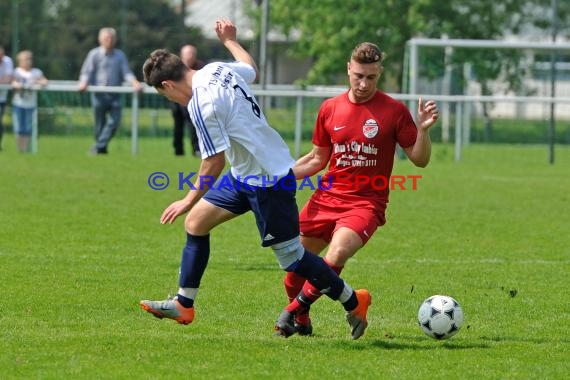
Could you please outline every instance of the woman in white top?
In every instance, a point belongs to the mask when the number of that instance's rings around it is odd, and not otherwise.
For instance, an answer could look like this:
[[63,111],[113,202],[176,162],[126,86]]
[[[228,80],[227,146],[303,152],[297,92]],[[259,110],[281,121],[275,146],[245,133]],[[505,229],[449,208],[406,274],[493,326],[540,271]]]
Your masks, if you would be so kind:
[[14,89],[14,93],[12,101],[13,119],[14,132],[16,136],[17,143],[17,147],[20,152],[28,152],[30,149],[30,138],[32,131],[32,122],[34,114],[37,108],[37,97],[35,91],[38,87],[47,85],[47,80],[43,73],[40,69],[32,67],[33,59],[33,55],[31,51],[25,50],[18,53],[17,58],[18,66],[14,71],[12,85]]

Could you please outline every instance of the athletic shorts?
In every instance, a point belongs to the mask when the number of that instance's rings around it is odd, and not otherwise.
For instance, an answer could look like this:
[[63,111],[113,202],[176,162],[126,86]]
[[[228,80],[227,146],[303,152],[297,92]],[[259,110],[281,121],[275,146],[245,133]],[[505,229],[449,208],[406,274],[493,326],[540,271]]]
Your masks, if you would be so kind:
[[[230,171],[224,174],[225,179],[221,177],[205,195],[203,199],[236,215],[241,215],[249,211],[253,211],[261,240],[261,245],[265,247],[293,239],[299,236],[299,217],[296,199],[296,186],[285,185],[283,181],[294,181],[294,176],[292,171],[271,187],[258,187],[238,182],[232,175]],[[220,184],[223,179],[224,186]],[[229,181],[230,185],[226,186]]]
[[329,243],[332,239],[333,234],[341,227],[345,227],[351,229],[359,235],[364,246],[372,236],[378,227],[385,224],[385,204],[374,205],[368,202],[362,202],[358,204],[344,201],[333,197],[327,196],[317,190],[303,208],[299,216],[301,235],[309,237],[319,238]]

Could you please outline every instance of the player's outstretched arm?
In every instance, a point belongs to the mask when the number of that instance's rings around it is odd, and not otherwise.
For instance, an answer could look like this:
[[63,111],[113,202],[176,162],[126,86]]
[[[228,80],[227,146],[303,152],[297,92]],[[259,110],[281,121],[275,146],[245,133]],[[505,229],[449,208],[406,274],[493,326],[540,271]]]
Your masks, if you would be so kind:
[[231,53],[235,60],[246,63],[253,67],[256,73],[256,80],[259,78],[259,72],[257,66],[253,58],[241,45],[237,40],[237,33],[235,25],[229,19],[220,19],[216,21],[215,28],[216,33],[219,39],[222,43],[229,51]]
[[432,99],[424,103],[421,97],[419,98],[418,105],[418,131],[416,141],[414,145],[405,149],[405,151],[410,160],[418,167],[425,167],[429,162],[431,155],[431,141],[429,135],[429,128],[438,121],[439,113],[437,105]]

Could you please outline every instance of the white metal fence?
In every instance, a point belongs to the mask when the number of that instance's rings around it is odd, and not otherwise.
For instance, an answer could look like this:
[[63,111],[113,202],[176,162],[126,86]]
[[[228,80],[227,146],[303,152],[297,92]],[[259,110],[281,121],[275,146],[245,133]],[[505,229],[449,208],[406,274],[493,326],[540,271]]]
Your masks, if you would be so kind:
[[[560,115],[564,114],[570,107],[570,97],[518,96],[467,96],[427,94],[389,94],[395,98],[408,103],[411,113],[415,116],[419,97],[435,100],[439,104],[455,104],[454,119],[455,143],[455,160],[461,160],[462,146],[469,143],[470,116],[477,110],[473,105],[484,103],[509,104],[523,107],[528,104],[549,106],[553,104],[561,110]],[[319,98],[323,99],[337,95],[346,89],[337,87],[315,87],[301,90],[295,89],[291,86],[277,86],[264,89],[253,86],[254,93],[257,97],[272,98],[287,98],[294,99],[295,104],[294,137],[294,153],[297,157],[300,155],[303,130],[303,113],[305,104],[308,98]],[[138,153],[139,132],[140,94],[133,91],[130,86],[116,87],[90,86],[87,92],[102,92],[125,93],[131,94],[131,123],[130,127],[131,137],[131,151],[133,155]],[[78,92],[78,82],[60,81],[52,81],[45,87],[32,89],[37,92],[41,91]],[[37,153],[38,120],[36,111],[33,124],[32,147],[33,151]],[[145,87],[141,94],[158,95],[153,88]],[[12,89],[7,85],[0,85],[0,89]]]

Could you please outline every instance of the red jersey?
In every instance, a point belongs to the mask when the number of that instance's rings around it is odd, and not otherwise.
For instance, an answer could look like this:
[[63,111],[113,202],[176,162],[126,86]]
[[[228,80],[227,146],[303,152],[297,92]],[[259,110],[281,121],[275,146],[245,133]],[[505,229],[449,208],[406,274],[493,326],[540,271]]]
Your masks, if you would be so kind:
[[405,148],[414,145],[417,134],[417,128],[410,113],[404,104],[378,90],[373,98],[363,103],[353,103],[349,100],[347,92],[323,102],[318,115],[312,141],[315,146],[332,148],[328,169],[322,179],[320,188],[314,195],[317,199],[324,195],[339,198],[346,202],[366,200],[375,204],[388,202],[391,175],[395,153],[396,143]]

